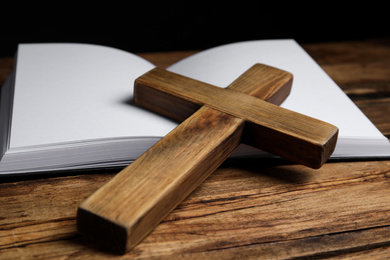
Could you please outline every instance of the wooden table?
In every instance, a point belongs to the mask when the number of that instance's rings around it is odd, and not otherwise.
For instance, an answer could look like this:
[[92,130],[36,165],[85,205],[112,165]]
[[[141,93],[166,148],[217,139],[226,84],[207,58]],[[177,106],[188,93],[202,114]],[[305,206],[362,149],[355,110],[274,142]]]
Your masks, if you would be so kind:
[[[39,176],[21,179],[6,179],[0,185],[0,259],[56,258],[83,259],[100,259],[110,257],[123,259],[158,258],[174,259],[183,257],[194,258],[242,259],[251,258],[298,258],[303,257],[373,259],[390,257],[390,160],[327,163],[318,171],[301,166],[278,162],[258,162],[242,160],[225,163],[167,217],[150,235],[131,252],[123,256],[113,255],[98,248],[77,233],[75,216],[78,204],[109,180],[117,172],[75,173],[64,176],[43,177]],[[385,136],[390,137],[390,38],[355,42],[343,42],[302,45],[310,54],[376,125]],[[164,67],[195,52],[180,52],[139,54],[159,66]],[[12,70],[13,58],[0,58],[0,78],[1,84]]]

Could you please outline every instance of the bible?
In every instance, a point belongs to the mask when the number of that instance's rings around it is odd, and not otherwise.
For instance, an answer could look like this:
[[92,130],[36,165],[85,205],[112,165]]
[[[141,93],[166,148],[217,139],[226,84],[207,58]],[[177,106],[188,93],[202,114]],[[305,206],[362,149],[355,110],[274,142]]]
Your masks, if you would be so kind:
[[[135,79],[154,68],[153,64],[134,54],[110,47],[77,43],[39,43],[35,44],[20,44],[15,59],[15,68],[1,89],[0,126],[0,175],[26,174],[122,167],[127,165],[137,158],[159,140],[177,126],[178,122],[168,119],[136,106],[133,102],[133,87]],[[294,78],[290,95],[280,106],[330,123],[338,127],[340,132],[336,148],[330,159],[358,159],[390,157],[390,142],[380,132],[308,54],[293,40],[287,40],[263,40],[232,43],[201,51],[170,66],[167,70],[220,87],[225,87],[255,63],[261,63],[291,72]],[[241,144],[230,157],[274,158],[274,156],[257,149]]]

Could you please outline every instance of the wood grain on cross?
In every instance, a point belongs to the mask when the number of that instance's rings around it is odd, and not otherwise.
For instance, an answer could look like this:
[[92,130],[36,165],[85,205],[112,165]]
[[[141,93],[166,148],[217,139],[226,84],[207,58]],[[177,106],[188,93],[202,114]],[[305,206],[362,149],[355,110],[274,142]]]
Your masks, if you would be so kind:
[[278,106],[289,94],[292,82],[292,75],[287,72],[261,64],[256,64],[225,89],[217,87],[157,68],[153,69],[137,79],[134,88],[134,99],[136,104],[177,120],[186,120],[83,202],[79,207],[77,217],[79,230],[97,241],[122,253],[129,251],[160,223],[165,216],[170,212],[214,171],[233,151],[242,142],[301,164],[317,169],[327,160],[334,150],[339,129],[329,124],[282,108]]

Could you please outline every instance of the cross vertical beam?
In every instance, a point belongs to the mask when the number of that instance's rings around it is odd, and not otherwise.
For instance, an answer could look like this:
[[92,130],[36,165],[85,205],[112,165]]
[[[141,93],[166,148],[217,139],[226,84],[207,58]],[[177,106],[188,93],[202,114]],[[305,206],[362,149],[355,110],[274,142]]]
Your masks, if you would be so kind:
[[[243,140],[250,140],[258,134],[268,136],[275,142],[282,146],[284,139],[288,145],[297,144],[299,148],[290,147],[279,147],[277,151],[290,150],[287,155],[298,152],[299,156],[292,155],[291,157],[312,167],[317,167],[324,162],[334,149],[337,137],[337,128],[323,122],[281,109],[266,102],[259,102],[253,95],[279,103],[287,96],[291,87],[292,76],[288,73],[281,73],[279,78],[275,79],[275,69],[262,65],[256,65],[246,72],[226,89],[215,90],[212,86],[159,69],[154,69],[137,79],[135,85],[135,102],[140,105],[181,121],[194,111],[196,111],[181,124],[86,200],[79,206],[77,218],[79,230],[122,253],[127,252],[135,246],[160,223],[165,216],[172,210],[215,170]],[[302,128],[321,129],[312,136],[302,135]],[[304,149],[314,149],[323,152],[316,152],[314,157],[304,158],[308,153]],[[260,75],[268,80],[259,82],[255,79]],[[271,123],[282,119],[285,124]],[[255,138],[255,145],[262,142]],[[282,141],[274,140],[282,137]]]

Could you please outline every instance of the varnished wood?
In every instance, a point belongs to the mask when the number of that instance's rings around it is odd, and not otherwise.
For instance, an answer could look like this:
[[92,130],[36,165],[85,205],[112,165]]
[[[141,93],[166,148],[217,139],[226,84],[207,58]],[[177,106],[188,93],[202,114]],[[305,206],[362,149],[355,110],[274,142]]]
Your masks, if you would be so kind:
[[[240,143],[242,133],[244,126],[244,121],[240,119],[206,107],[202,108],[176,128],[114,178],[80,205],[78,215],[78,225],[80,230],[95,239],[103,240],[105,244],[114,247],[116,251],[124,253],[135,246],[160,223],[165,216],[169,213],[213,172],[232,152]],[[187,144],[191,144],[191,150]]]
[[[316,171],[302,166],[266,161],[250,163],[244,159],[219,168],[170,214],[163,221],[147,238],[126,255],[119,257],[101,249],[78,234],[76,226],[76,209],[79,204],[115,175],[116,171],[73,173],[69,176],[33,176],[20,179],[1,179],[0,188],[0,259],[192,259],[290,259],[295,258],[340,259],[386,259],[390,256],[389,179],[390,161],[340,162],[328,163]],[[372,40],[368,41],[310,44],[302,45],[379,128],[385,134],[390,133],[388,112],[390,108],[390,75],[389,71],[390,45],[388,40]],[[142,54],[159,66],[165,66],[193,52],[176,52],[172,53]],[[12,59],[0,58],[0,82],[3,82],[12,69]],[[351,74],[347,67],[355,67]],[[341,74],[340,68],[345,68]]]
[[[137,79],[134,88],[134,98],[136,104],[166,116],[179,120],[198,106],[205,105],[211,108],[218,110],[245,120],[246,127],[242,142],[292,161],[314,168],[318,168],[322,166],[334,150],[337,139],[338,131],[337,127],[327,123],[277,106],[256,97],[239,92],[240,86],[245,86],[247,93],[263,95],[268,99],[278,90],[280,85],[291,84],[291,76],[284,72],[277,72],[276,77],[273,73],[276,69],[271,67],[268,73],[268,66],[257,64],[247,71],[248,77],[259,74],[250,82],[245,81],[242,76],[233,85],[234,90],[229,87],[225,89],[217,87],[157,68],[150,71]],[[259,81],[266,86],[257,88],[252,86],[258,86],[257,79],[262,75],[271,75],[264,78],[273,77],[269,83],[265,80]],[[286,97],[285,92],[273,99],[280,103],[280,96]],[[276,88],[271,84],[276,82]],[[264,88],[271,88],[269,92]]]
[[[110,246],[119,252],[124,253],[136,246],[142,239],[158,225],[167,214],[171,211],[217,168],[233,151],[241,143],[244,127],[247,123],[245,119],[210,107],[195,95],[195,99],[184,99],[184,104],[193,108],[192,103],[203,106],[155,145],[80,205],[78,212],[78,225],[81,232],[98,241]],[[234,90],[228,89],[236,96],[241,93],[235,91],[241,89],[245,92],[272,100],[277,101],[282,98],[271,98],[280,95],[286,98],[291,88],[292,75],[288,73],[281,73],[276,69],[266,70],[267,66],[259,65],[251,68],[244,74],[255,75],[259,72],[267,78],[276,71],[279,79],[273,85],[269,85],[267,81],[260,81],[260,85],[256,80],[240,85],[233,83]],[[163,92],[163,98],[149,96],[150,90],[140,95],[140,91],[154,83],[149,77],[150,73],[146,74],[135,81],[135,101],[138,105],[141,101],[153,99],[157,108],[165,107],[169,109],[178,106]],[[156,69],[151,71],[153,78],[161,79],[156,84],[160,89],[172,80],[172,74],[164,70]],[[196,87],[198,94],[204,83],[183,77],[179,78],[174,77],[172,82],[189,87]],[[259,88],[266,87],[269,91],[257,91],[253,84]],[[243,83],[243,77],[239,77],[238,83]],[[183,104],[182,99],[173,101]],[[188,93],[178,90],[183,96]],[[204,86],[213,90],[213,86]],[[158,75],[152,73],[157,71]]]
[[[237,110],[237,108],[229,108],[228,104],[233,103],[226,100],[228,93],[219,88],[172,73],[157,68],[136,79],[134,90],[134,99],[136,104],[144,107],[155,112],[178,121],[182,122],[202,106],[208,103],[211,108],[216,102],[209,100],[204,100],[211,97],[214,101],[217,97],[219,101],[219,106],[213,106],[217,109],[231,114],[233,110]],[[236,95],[240,95],[245,99],[242,94],[246,94],[266,101],[272,104],[280,105],[289,94],[292,86],[293,76],[291,73],[275,68],[261,64],[256,64],[228,86],[227,89],[236,91],[241,93],[239,94],[229,91],[232,98],[237,99]],[[195,89],[199,90],[197,97],[191,92]],[[180,82],[172,87],[173,82]],[[205,96],[204,92],[208,93]]]

